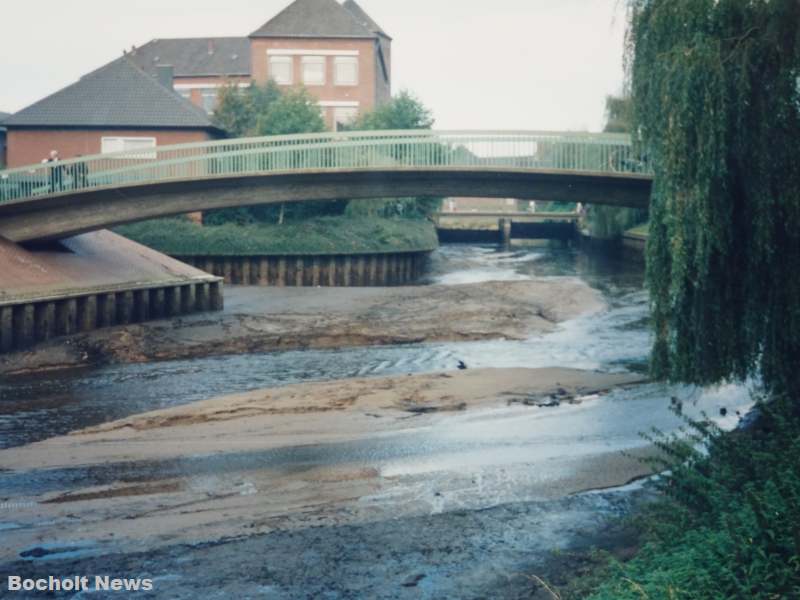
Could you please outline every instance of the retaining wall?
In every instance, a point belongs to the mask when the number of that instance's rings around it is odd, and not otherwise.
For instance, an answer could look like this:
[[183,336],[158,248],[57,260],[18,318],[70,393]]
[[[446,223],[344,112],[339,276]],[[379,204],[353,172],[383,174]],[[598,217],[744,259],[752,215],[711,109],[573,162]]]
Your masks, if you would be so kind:
[[304,256],[300,255],[276,256],[174,256],[179,260],[206,272],[222,278],[228,284],[286,287],[318,286],[327,287],[355,287],[404,285],[413,282],[422,274],[428,250],[402,253]]
[[0,353],[23,349],[58,336],[90,331],[98,328],[127,324],[197,312],[223,310],[222,282],[217,278],[209,278],[196,281],[156,286],[81,293],[0,302]]

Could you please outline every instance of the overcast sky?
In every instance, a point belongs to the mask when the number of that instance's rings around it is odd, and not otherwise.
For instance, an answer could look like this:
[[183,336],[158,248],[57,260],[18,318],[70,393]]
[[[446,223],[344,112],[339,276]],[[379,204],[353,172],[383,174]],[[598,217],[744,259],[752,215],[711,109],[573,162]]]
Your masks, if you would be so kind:
[[[623,77],[622,66],[624,11],[621,0],[358,0],[393,39],[393,90],[410,89],[433,109],[437,129],[476,129],[599,130],[603,125],[604,96],[620,91]],[[141,45],[153,38],[219,36],[246,36],[287,5],[291,0],[3,0],[3,31],[0,35],[0,111],[14,112],[76,80],[83,74],[115,58],[132,45]]]

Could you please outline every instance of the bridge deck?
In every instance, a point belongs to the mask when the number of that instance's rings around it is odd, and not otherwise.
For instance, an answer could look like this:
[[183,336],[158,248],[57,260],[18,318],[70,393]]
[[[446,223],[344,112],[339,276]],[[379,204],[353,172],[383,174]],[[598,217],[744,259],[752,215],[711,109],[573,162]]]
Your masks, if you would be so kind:
[[415,196],[477,195],[580,202],[594,202],[630,206],[646,206],[651,181],[646,167],[625,135],[534,132],[439,132],[418,130],[311,134],[217,141],[86,157],[50,164],[41,164],[0,172],[0,234],[14,241],[56,238],[131,221],[212,208],[274,202]]

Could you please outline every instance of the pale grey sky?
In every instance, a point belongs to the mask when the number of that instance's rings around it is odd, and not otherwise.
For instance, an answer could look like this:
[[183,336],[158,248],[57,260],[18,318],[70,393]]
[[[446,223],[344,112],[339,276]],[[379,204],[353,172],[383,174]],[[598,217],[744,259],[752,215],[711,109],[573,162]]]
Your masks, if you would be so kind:
[[[405,88],[417,94],[434,112],[438,129],[482,129],[599,130],[603,125],[604,96],[621,90],[624,16],[621,0],[358,0],[361,4],[393,38],[394,91]],[[246,36],[288,4],[290,0],[7,0],[3,1],[3,31],[0,38],[0,111],[14,112],[78,79],[81,75],[121,55],[122,50],[154,38],[216,36]]]

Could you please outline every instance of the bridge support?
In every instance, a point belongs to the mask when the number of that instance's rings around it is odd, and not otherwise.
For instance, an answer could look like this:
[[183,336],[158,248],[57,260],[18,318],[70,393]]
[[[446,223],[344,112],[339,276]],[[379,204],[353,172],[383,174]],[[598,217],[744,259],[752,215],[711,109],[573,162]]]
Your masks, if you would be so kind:
[[498,220],[498,227],[500,239],[500,243],[505,247],[510,246],[511,240],[511,233],[512,221],[509,219],[502,218]]

